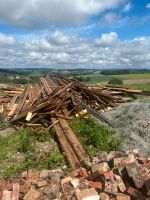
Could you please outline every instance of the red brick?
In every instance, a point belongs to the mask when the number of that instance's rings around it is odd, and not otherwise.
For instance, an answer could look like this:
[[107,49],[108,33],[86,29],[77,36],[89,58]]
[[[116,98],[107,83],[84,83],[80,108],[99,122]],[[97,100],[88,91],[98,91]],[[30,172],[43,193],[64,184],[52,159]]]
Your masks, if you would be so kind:
[[104,176],[106,180],[109,180],[114,181],[114,176],[113,171],[107,171],[103,173]]
[[12,199],[10,200],[18,200],[19,198],[19,183],[14,183],[13,186]]
[[11,198],[12,192],[7,190],[5,190],[3,191],[2,200],[11,200]]
[[121,194],[123,193],[118,193],[116,197],[116,200],[131,200],[130,196],[129,195]]
[[30,189],[31,183],[29,180],[27,180],[23,183],[25,184],[20,185],[19,192],[21,193],[25,193]]
[[73,171],[68,175],[72,177],[77,177],[79,174],[79,170],[75,170]]
[[3,182],[0,187],[0,189],[1,191],[6,190],[12,190],[13,186],[11,182],[9,181],[5,181],[7,182]]
[[87,178],[88,177],[88,173],[87,173],[86,169],[81,167],[79,170],[79,175],[84,178]]
[[100,193],[100,200],[110,200],[110,199],[108,195],[109,194],[104,193],[106,192],[101,192],[103,193]]
[[99,182],[90,181],[89,183],[88,181],[88,185],[93,188],[102,190],[102,184],[103,183]]
[[92,181],[96,179],[98,177],[99,177],[100,174],[98,170],[90,174],[87,178],[88,180]]

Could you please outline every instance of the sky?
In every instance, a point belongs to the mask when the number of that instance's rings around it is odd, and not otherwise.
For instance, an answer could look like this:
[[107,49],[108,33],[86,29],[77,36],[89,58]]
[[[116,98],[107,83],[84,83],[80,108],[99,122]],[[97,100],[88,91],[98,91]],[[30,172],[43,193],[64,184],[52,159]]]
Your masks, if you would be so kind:
[[150,0],[0,0],[0,68],[39,68],[59,68],[63,69],[72,68],[96,68],[100,69],[119,68],[150,68]]

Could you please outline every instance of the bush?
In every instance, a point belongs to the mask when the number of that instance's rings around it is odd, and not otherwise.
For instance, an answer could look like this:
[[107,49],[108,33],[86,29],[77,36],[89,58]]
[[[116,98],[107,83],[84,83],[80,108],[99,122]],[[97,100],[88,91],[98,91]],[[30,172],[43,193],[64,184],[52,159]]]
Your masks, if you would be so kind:
[[113,130],[109,128],[99,124],[92,118],[88,118],[84,119],[84,118],[82,119],[75,119],[70,122],[71,127],[80,139],[82,143],[87,151],[90,157],[92,157],[96,152],[101,151],[102,151],[121,150],[122,146],[122,140],[120,137],[116,136],[114,131]]
[[113,85],[123,85],[123,81],[121,79],[117,78],[112,78],[108,83],[108,84]]

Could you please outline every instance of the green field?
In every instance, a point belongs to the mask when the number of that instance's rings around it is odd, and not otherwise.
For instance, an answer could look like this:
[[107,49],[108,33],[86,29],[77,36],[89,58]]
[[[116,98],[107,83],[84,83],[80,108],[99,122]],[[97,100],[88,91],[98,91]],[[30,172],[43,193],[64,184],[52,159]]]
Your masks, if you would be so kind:
[[130,80],[145,79],[149,79],[150,81],[150,73],[144,73],[142,74],[131,74],[117,75],[109,75],[109,77],[114,77],[119,78],[123,80],[129,80],[130,78]]
[[144,90],[150,90],[150,83],[145,84],[137,85],[139,84],[135,85],[137,84],[134,85],[131,85],[130,87],[131,89]]

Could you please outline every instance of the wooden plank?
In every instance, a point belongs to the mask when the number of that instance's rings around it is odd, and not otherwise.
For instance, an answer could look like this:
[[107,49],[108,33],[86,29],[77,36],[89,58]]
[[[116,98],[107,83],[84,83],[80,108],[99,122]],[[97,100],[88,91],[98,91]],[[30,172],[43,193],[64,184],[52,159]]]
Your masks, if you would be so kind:
[[23,106],[28,95],[30,89],[30,85],[28,84],[25,89],[22,95],[18,104],[18,108],[17,106],[15,117],[14,115],[14,121],[16,119]]
[[[71,165],[73,169],[74,168],[75,169],[79,167],[78,159],[75,154],[71,146],[68,142],[66,136],[65,136],[62,128],[59,123],[57,123],[54,125],[55,131],[56,129],[56,134],[59,141],[63,150],[65,153],[67,159]],[[57,118],[51,118],[52,123],[55,123],[57,120]]]
[[84,150],[81,144],[77,138],[75,134],[71,128],[70,127],[66,120],[58,118],[61,126],[64,131],[66,136],[68,140],[68,141],[74,150],[75,153],[79,160],[80,161],[85,160],[86,156],[84,155],[86,155]]

